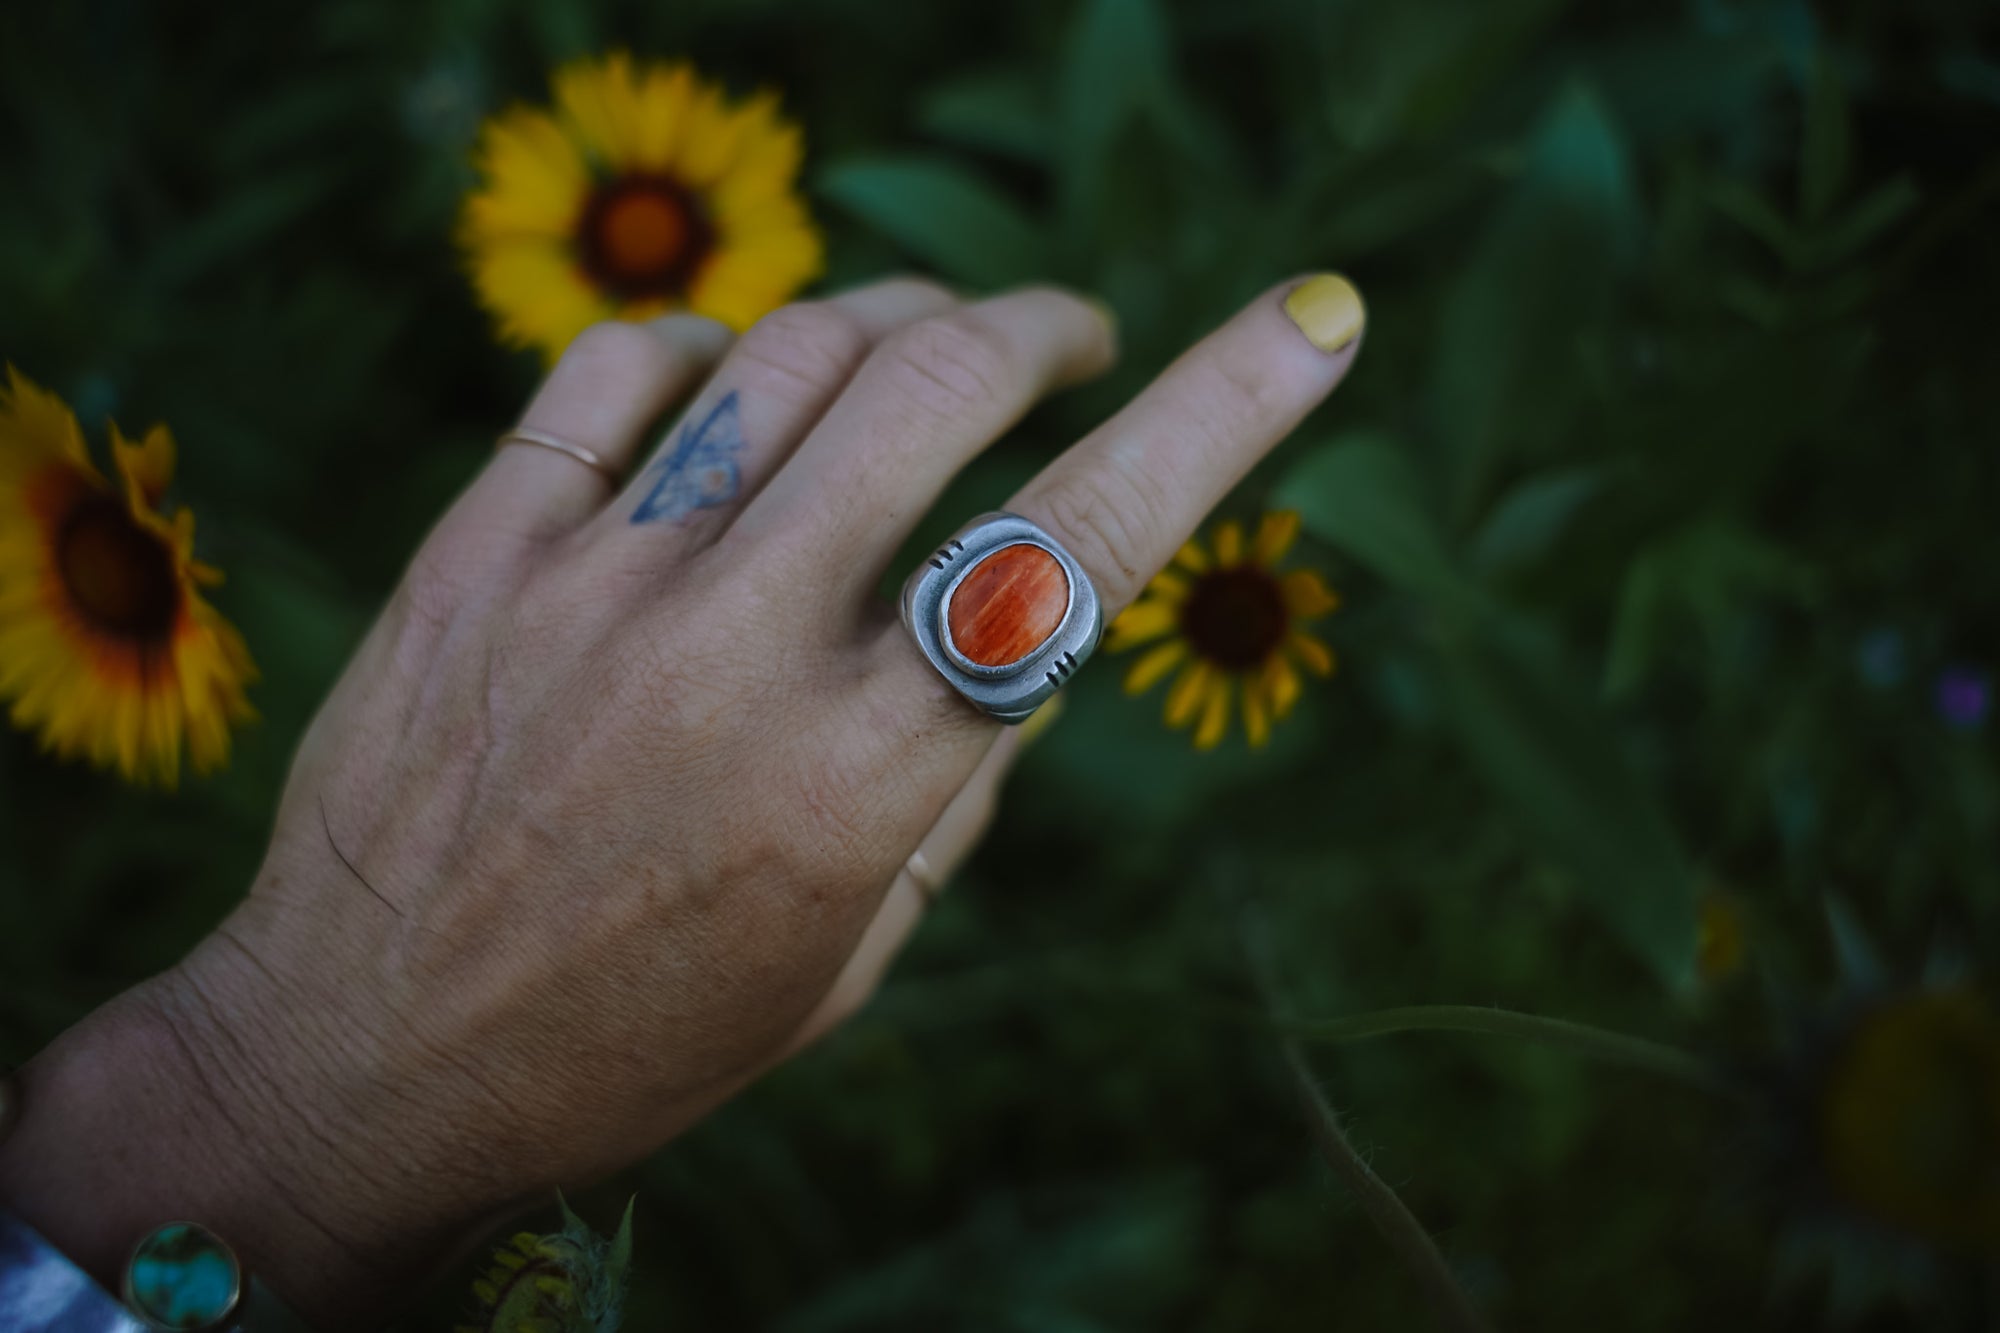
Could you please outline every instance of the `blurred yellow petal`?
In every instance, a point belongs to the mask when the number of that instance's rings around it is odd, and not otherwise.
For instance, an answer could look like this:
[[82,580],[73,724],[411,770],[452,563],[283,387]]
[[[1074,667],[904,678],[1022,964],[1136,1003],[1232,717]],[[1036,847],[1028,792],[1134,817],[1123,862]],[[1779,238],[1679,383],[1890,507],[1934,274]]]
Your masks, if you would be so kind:
[[1300,516],[1296,511],[1285,510],[1268,512],[1262,518],[1254,541],[1252,558],[1255,563],[1266,568],[1274,567],[1287,553],[1295,541],[1300,528]]
[[1184,601],[1192,585],[1186,575],[1171,569],[1164,569],[1154,575],[1147,585],[1146,595],[1177,605]]
[[1021,737],[1020,746],[1025,748],[1038,742],[1061,717],[1066,709],[1065,695],[1059,693],[1049,698],[1036,709],[1020,726]]
[[1314,636],[1304,631],[1294,631],[1289,638],[1289,646],[1299,659],[1308,669],[1321,676],[1330,676],[1335,669],[1336,659],[1330,647]]
[[590,173],[577,146],[552,116],[518,107],[500,115],[485,125],[475,160],[489,187],[468,199],[461,226],[462,244],[522,237],[569,238],[590,189]]
[[1163,678],[1188,655],[1188,647],[1185,641],[1176,639],[1152,648],[1138,659],[1127,674],[1124,681],[1125,693],[1133,695],[1143,693]]
[[1217,565],[1223,569],[1233,568],[1243,561],[1243,536],[1241,528],[1234,520],[1227,520],[1217,525],[1211,537]]
[[1251,748],[1260,748],[1268,741],[1271,722],[1266,699],[1266,688],[1260,679],[1252,677],[1244,679],[1242,690],[1242,712],[1247,741]]
[[635,165],[648,171],[664,173],[670,169],[688,129],[689,109],[699,85],[693,69],[685,63],[652,66],[644,72],[635,91],[636,113],[632,159]]
[[1168,693],[1165,709],[1165,720],[1170,727],[1179,728],[1193,720],[1205,694],[1208,685],[1215,673],[1208,664],[1197,661],[1185,666]]
[[1190,573],[1199,574],[1207,571],[1211,566],[1210,558],[1198,541],[1191,539],[1181,545],[1174,558],[1174,563]]
[[1286,717],[1298,701],[1302,687],[1297,673],[1283,654],[1273,654],[1265,669],[1265,688],[1269,696],[1274,719],[1281,720]]
[[1123,651],[1171,632],[1177,624],[1177,608],[1168,602],[1149,598],[1135,602],[1115,617],[1106,635],[1106,649],[1113,652]]
[[135,508],[157,506],[173,475],[176,459],[174,442],[170,432],[157,425],[148,430],[138,443],[130,442],[114,424],[109,427],[114,463],[126,486],[128,498]]
[[1317,572],[1307,569],[1299,569],[1286,574],[1282,579],[1283,594],[1287,609],[1293,617],[1300,619],[1313,619],[1335,610],[1341,604],[1338,594],[1328,587]]
[[474,265],[473,282],[485,305],[499,315],[499,332],[509,345],[540,347],[550,362],[588,325],[615,316],[614,308],[581,277],[569,256],[549,244],[530,242],[490,248],[479,255]]
[[600,60],[586,58],[570,62],[557,70],[552,80],[556,106],[572,138],[581,146],[587,159],[600,171],[618,171],[636,164],[639,135],[637,99],[633,89],[630,57],[617,51]]
[[1201,712],[1201,718],[1193,740],[1195,750],[1205,751],[1216,747],[1226,736],[1233,690],[1229,677],[1218,675],[1208,687]]

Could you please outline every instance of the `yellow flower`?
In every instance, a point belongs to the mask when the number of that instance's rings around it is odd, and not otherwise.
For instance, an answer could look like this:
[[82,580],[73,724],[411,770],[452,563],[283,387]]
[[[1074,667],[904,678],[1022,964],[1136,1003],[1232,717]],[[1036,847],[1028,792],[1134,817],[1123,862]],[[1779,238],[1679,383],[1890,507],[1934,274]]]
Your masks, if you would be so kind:
[[671,310],[690,310],[741,330],[784,301],[821,271],[822,241],[794,187],[803,152],[799,127],[778,115],[776,96],[767,92],[737,103],[682,63],[636,66],[623,53],[569,64],[554,74],[554,109],[515,107],[486,122],[476,156],[483,184],[465,201],[459,233],[479,296],[511,345],[539,347],[552,360],[582,328],[601,319],[646,319]]
[[1304,568],[1281,574],[1277,568],[1299,532],[1297,513],[1267,512],[1246,550],[1242,528],[1232,520],[1214,528],[1210,549],[1190,540],[1167,569],[1156,575],[1141,598],[1119,615],[1109,629],[1107,647],[1115,652],[1151,644],[1127,673],[1125,691],[1136,696],[1174,674],[1166,699],[1165,721],[1175,728],[1195,724],[1194,747],[1205,751],[1219,744],[1227,733],[1233,706],[1240,704],[1245,733],[1252,748],[1265,744],[1272,723],[1288,715],[1302,689],[1297,666],[1322,677],[1332,674],[1336,663],[1330,647],[1298,626],[1336,609],[1339,600],[1316,572]]
[[458,1333],[600,1333],[620,1327],[631,1256],[632,1204],[628,1206],[617,1234],[608,1242],[594,1233],[558,1196],[564,1228],[548,1235],[519,1232],[495,1251],[490,1267],[472,1285],[479,1323],[459,1326]]
[[157,425],[135,444],[111,426],[112,453],[123,488],[115,488],[92,463],[74,416],[64,403],[8,368],[8,385],[0,390],[0,697],[10,701],[13,724],[38,732],[45,748],[65,757],[82,757],[135,781],[175,785],[183,743],[197,773],[219,766],[228,757],[231,724],[254,717],[243,689],[257,674],[240,636],[197,591],[197,585],[220,583],[220,573],[192,558],[194,517],[183,508],[170,517],[157,507],[175,464],[173,437]]
[[1741,902],[1734,896],[1718,889],[1705,894],[1700,903],[1697,920],[1696,965],[1698,977],[1707,982],[1721,982],[1741,971],[1746,960],[1749,944],[1749,924]]
[[1836,1048],[1817,1099],[1818,1129],[1826,1176],[1839,1194],[1864,1212],[1951,1249],[1988,1256],[2000,1255],[2000,1014],[1979,991],[1968,987],[1912,993],[1889,1001],[1867,1013]]

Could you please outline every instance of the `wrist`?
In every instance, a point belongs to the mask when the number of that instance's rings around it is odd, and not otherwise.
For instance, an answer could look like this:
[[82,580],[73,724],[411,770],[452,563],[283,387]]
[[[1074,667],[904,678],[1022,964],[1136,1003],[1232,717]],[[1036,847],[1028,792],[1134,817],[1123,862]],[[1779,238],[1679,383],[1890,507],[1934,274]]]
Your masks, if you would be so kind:
[[0,1146],[0,1200],[113,1292],[137,1238],[167,1220],[198,1220],[236,1247],[245,1265],[316,1327],[351,1327],[380,1315],[459,1231],[423,1215],[406,1200],[388,1200],[373,1173],[322,1123],[323,1110],[298,1105],[306,1081],[265,1029],[283,1010],[271,1009],[253,1019],[256,1001],[198,957],[119,996],[57,1039],[16,1075],[17,1121]]

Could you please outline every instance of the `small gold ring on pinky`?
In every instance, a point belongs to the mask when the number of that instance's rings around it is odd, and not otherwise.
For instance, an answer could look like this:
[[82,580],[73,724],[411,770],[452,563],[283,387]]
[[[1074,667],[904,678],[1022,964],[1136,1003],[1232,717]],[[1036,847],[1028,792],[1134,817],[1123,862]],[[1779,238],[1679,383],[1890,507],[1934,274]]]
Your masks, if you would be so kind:
[[942,878],[931,866],[921,849],[911,854],[906,862],[904,870],[925,901],[926,906],[934,905],[941,894],[944,886]]
[[591,468],[611,483],[614,488],[622,484],[622,478],[600,455],[585,447],[551,434],[527,428],[516,428],[499,437],[495,448],[504,447],[511,444],[526,444],[548,449],[566,456]]

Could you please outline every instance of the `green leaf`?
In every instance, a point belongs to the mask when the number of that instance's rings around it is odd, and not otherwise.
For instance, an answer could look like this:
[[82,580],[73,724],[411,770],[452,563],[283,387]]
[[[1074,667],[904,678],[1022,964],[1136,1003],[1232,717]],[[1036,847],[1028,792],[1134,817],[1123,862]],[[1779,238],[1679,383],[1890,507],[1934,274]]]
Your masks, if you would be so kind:
[[942,158],[901,157],[843,161],[829,166],[819,177],[820,192],[933,267],[944,277],[978,287],[997,287],[1045,275],[1046,247],[1036,224],[1014,203],[979,176],[957,164]]
[[1858,252],[1877,239],[1919,203],[1922,194],[1909,177],[1897,177],[1874,189],[1810,239],[1810,259],[1821,265],[1836,264],[1854,257]]
[[1684,987],[1692,978],[1696,932],[1694,878],[1689,860],[1660,808],[1619,751],[1607,718],[1592,704],[1589,690],[1546,649],[1512,633],[1471,634],[1455,642],[1444,655],[1442,677],[1467,753],[1499,797],[1511,808],[1522,832],[1541,853],[1568,870],[1582,896],[1601,918],[1671,986]]
[[1039,164],[1047,160],[1053,138],[1046,89],[1026,72],[1009,70],[975,75],[946,82],[930,90],[919,106],[918,121],[924,132],[971,147],[1006,155]]
[[1550,471],[1527,478],[1508,492],[1496,505],[1474,536],[1469,553],[1473,568],[1490,573],[1523,567],[1548,554],[1581,507],[1600,489],[1602,478],[1595,469],[1574,468]]
[[1700,522],[1646,548],[1630,565],[1619,598],[1605,670],[1604,690],[1612,698],[1629,695],[1642,685],[1655,666],[1663,644],[1675,637],[1676,619],[1698,628],[1712,655],[1723,646],[1742,615],[1759,600],[1779,599],[1803,606],[1814,599],[1819,581],[1813,568],[1795,555],[1736,524],[1717,519]]
[[168,234],[153,252],[144,276],[154,296],[165,297],[200,279],[219,266],[241,260],[246,253],[270,242],[277,233],[303,220],[339,186],[345,171],[338,166],[312,165],[269,176],[257,186],[225,200],[222,205]]
[[1804,264],[1805,246],[1792,222],[1781,214],[1775,205],[1753,186],[1733,179],[1715,182],[1708,191],[1709,201],[1715,209],[1760,240],[1788,267],[1799,268]]
[[1104,196],[1111,154],[1122,132],[1145,111],[1171,105],[1170,44],[1161,14],[1152,0],[1091,0],[1083,7],[1066,43],[1058,90],[1060,139],[1059,176],[1065,217],[1072,223],[1095,215]]
[[1440,421],[1457,465],[1452,511],[1463,515],[1474,506],[1503,457],[1525,443],[1558,436],[1579,403],[1583,346],[1608,313],[1615,280],[1637,250],[1638,210],[1624,143],[1596,95],[1574,85],[1552,104],[1527,145],[1524,172],[1482,237],[1448,298],[1433,370],[1433,389]]
[[632,1226],[637,1194],[630,1197],[619,1227],[613,1238],[605,1263],[606,1270],[616,1281],[623,1282],[629,1270],[632,1251]]
[[1298,509],[1305,527],[1444,614],[1449,625],[1440,676],[1465,751],[1540,853],[1569,871],[1588,900],[1618,935],[1674,985],[1691,975],[1694,940],[1694,898],[1689,864],[1665,818],[1615,745],[1612,723],[1594,704],[1590,690],[1551,650],[1504,623],[1497,609],[1459,574],[1404,452],[1378,436],[1351,436],[1309,455],[1277,488],[1277,502]]
[[1304,528],[1342,549],[1391,583],[1448,605],[1462,603],[1472,595],[1447,552],[1441,532],[1423,500],[1421,486],[1403,451],[1381,436],[1357,433],[1340,438],[1306,457],[1276,488],[1277,503],[1299,511]]

